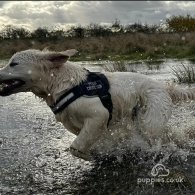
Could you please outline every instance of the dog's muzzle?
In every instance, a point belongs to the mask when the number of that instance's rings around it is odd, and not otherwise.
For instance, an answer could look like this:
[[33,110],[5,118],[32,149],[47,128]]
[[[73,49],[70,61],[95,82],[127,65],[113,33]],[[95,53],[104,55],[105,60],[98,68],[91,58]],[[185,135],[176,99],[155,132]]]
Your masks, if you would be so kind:
[[10,80],[5,80],[0,82],[0,96],[7,96],[13,94],[11,93],[15,93],[13,91],[18,88],[25,84],[25,82],[21,80],[17,79],[8,79]]

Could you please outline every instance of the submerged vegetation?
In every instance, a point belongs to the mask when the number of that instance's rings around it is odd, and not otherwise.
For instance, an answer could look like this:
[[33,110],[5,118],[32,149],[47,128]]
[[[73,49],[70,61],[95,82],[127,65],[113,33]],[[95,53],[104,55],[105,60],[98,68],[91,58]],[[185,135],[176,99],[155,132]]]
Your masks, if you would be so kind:
[[106,64],[104,67],[105,70],[111,72],[127,72],[127,67],[124,61],[116,61],[112,64]]
[[158,25],[146,25],[137,23],[129,25],[122,25],[119,20],[115,20],[110,26],[104,26],[97,24],[91,24],[87,26],[73,26],[67,30],[55,27],[51,28],[43,27],[32,31],[14,26],[4,26],[0,31],[0,55],[1,59],[9,58],[15,52],[31,48],[40,49],[47,47],[52,50],[60,51],[72,48],[76,48],[79,52],[72,60],[78,61],[79,60],[112,60],[116,61],[125,60],[141,60],[145,59],[149,60],[153,59],[174,58],[189,58],[194,59],[195,49],[195,18],[188,15],[186,16],[173,16],[165,21],[164,24]]

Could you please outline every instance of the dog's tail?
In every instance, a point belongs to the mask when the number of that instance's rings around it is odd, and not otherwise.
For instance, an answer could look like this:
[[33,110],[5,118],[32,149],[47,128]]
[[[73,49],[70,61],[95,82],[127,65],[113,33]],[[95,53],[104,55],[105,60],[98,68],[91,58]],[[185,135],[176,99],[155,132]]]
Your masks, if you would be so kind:
[[195,88],[182,88],[172,84],[167,84],[167,88],[166,86],[167,91],[171,98],[173,103],[175,104],[181,102],[190,102],[191,100],[195,100]]
[[165,126],[169,119],[171,115],[172,109],[172,104],[183,101],[186,101],[195,100],[195,89],[184,89],[177,87],[173,85],[167,85],[165,86],[160,83],[156,81],[152,82],[149,79],[148,81],[144,82],[140,88],[139,99],[140,97],[139,103],[140,103],[138,112],[137,113],[137,117],[139,122],[139,126],[144,136],[152,142],[152,141],[156,139],[157,140],[163,136],[163,132],[165,131]]
[[149,80],[145,82],[144,82],[140,88],[139,95],[140,100],[139,101],[140,105],[139,110],[137,116],[139,122],[139,126],[141,130],[141,131],[147,139],[151,139],[150,138],[154,140],[160,138],[163,132],[162,129],[164,127],[171,115],[171,111],[172,101],[170,96],[164,86],[160,84],[157,82],[152,82]]

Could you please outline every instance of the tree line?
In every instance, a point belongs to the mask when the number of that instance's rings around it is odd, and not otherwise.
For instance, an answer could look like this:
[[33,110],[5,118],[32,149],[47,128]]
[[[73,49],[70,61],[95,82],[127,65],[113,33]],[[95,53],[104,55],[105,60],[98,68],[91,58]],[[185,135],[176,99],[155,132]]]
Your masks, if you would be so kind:
[[89,37],[103,37],[116,35],[120,34],[141,32],[142,33],[165,33],[179,32],[177,33],[184,32],[195,32],[195,18],[189,15],[184,16],[173,16],[167,19],[163,25],[152,25],[137,23],[126,25],[122,25],[117,18],[110,26],[101,25],[97,24],[91,24],[87,26],[83,26],[79,25],[77,26],[73,26],[68,30],[56,28],[50,29],[46,27],[40,27],[32,31],[30,31],[27,29],[20,27],[13,26],[9,25],[4,26],[0,31],[0,40],[5,40],[10,39],[8,40],[25,39],[35,39],[39,41],[50,40],[56,41],[62,39],[66,37],[80,38]]

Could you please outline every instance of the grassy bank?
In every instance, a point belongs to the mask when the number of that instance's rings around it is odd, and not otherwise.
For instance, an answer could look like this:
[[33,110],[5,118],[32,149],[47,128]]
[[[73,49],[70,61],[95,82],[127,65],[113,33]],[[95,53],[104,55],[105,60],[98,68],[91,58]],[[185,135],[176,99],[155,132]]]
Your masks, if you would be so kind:
[[39,41],[35,39],[30,38],[14,40],[1,40],[0,45],[0,58],[4,59],[8,58],[14,54],[15,52],[31,48],[38,49],[42,49],[46,47],[52,50],[60,51],[72,48],[78,49],[79,53],[71,59],[75,61],[86,60],[133,60],[152,59],[175,58],[184,58],[195,59],[195,33],[156,33],[152,34],[140,33],[128,33],[124,34],[110,36],[106,37],[101,37],[67,38],[65,37],[54,41],[54,40],[47,39],[43,41]]

